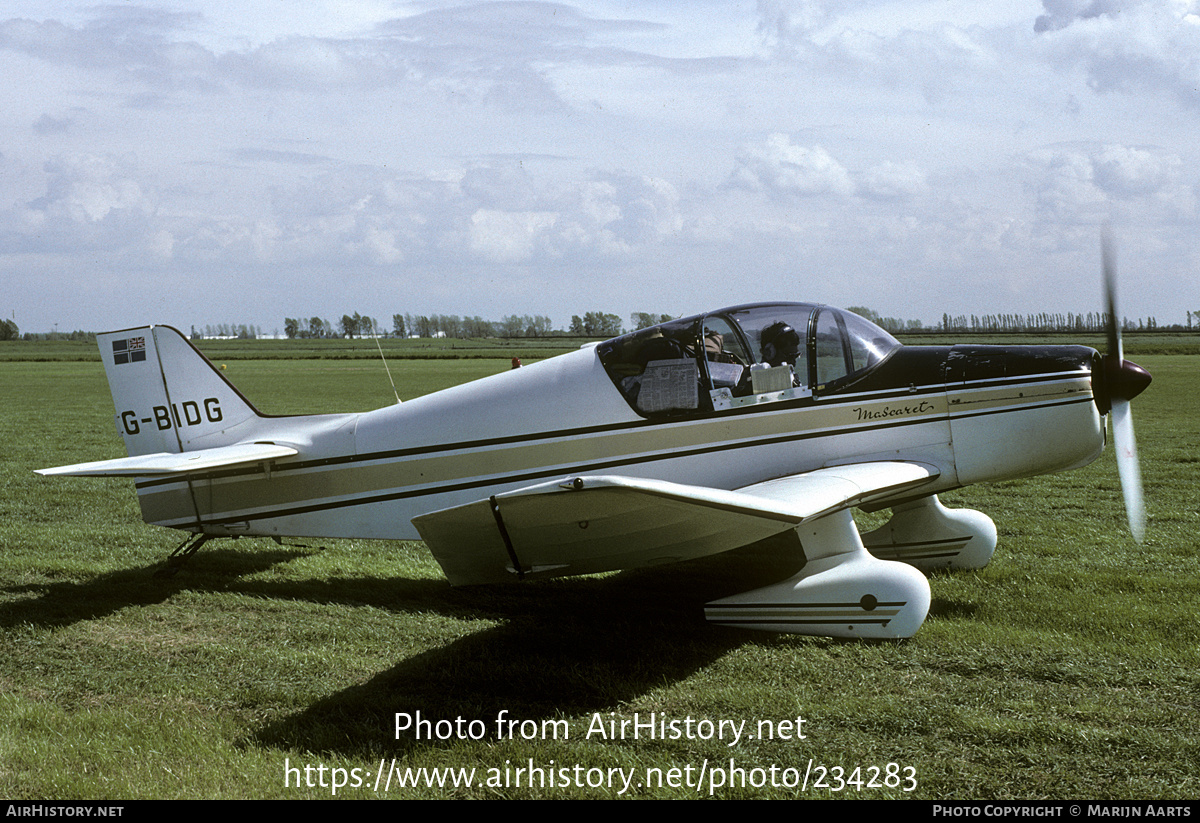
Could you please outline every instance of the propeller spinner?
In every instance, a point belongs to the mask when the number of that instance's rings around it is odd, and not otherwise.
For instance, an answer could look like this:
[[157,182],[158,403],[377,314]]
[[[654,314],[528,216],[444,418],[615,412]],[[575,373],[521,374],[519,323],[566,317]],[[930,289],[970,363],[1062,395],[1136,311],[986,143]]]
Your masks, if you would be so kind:
[[1102,260],[1107,318],[1107,351],[1103,358],[1101,371],[1102,379],[1100,389],[1097,393],[1097,402],[1102,412],[1111,412],[1118,468],[1129,526],[1134,539],[1140,543],[1144,538],[1145,518],[1142,484],[1130,407],[1130,401],[1144,390],[1151,382],[1151,376],[1144,368],[1124,359],[1120,325],[1116,308],[1116,265],[1111,236],[1106,227],[1102,240]]

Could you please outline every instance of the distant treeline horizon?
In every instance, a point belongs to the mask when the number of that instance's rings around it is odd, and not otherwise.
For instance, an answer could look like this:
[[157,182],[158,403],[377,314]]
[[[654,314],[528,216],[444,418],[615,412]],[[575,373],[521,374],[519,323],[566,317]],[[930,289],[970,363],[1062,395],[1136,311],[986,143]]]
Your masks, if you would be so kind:
[[[549,317],[542,315],[508,315],[496,322],[478,316],[393,314],[391,328],[382,327],[375,318],[357,313],[343,315],[336,325],[323,317],[286,318],[282,329],[267,333],[262,325],[223,323],[190,326],[190,339],[222,338],[227,339],[285,338],[290,339],[330,339],[367,337],[394,338],[498,338],[503,339],[569,337],[608,338],[675,319],[669,314],[638,312],[631,315],[629,330],[618,315],[597,311],[573,316],[567,328],[554,328]],[[1105,333],[1106,312],[961,315],[943,314],[941,321],[931,325],[920,320],[886,317],[865,306],[849,306],[848,310],[863,316],[893,334],[910,335],[971,334],[1014,334]],[[1186,324],[1160,324],[1156,317],[1122,318],[1122,330],[1129,333],[1148,332],[1200,332],[1200,311],[1188,311]],[[0,320],[0,340],[93,340],[97,332],[81,330],[21,333],[13,320]]]

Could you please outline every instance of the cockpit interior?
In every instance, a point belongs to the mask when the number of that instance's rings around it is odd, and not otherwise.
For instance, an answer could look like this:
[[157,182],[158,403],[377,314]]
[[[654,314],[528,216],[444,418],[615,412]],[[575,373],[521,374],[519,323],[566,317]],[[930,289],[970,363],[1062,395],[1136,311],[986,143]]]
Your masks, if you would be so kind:
[[739,306],[674,320],[605,341],[598,346],[598,355],[614,384],[637,413],[646,417],[679,417],[746,408],[789,401],[805,401],[841,391],[884,360],[901,345],[891,334],[856,314],[829,306],[801,303],[780,303]]

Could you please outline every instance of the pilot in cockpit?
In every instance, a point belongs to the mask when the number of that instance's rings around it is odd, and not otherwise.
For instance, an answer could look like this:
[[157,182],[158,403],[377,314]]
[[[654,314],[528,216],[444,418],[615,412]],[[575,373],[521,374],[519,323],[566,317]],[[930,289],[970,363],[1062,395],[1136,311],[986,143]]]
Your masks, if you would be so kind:
[[[801,345],[801,338],[792,326],[783,321],[778,321],[763,329],[759,337],[762,362],[771,367],[787,367],[791,377],[790,381],[785,381],[785,387],[789,382],[792,387],[802,386],[803,378],[795,373],[795,364],[800,355]],[[756,385],[756,393],[769,385],[775,388],[775,380],[758,380],[754,382],[762,384],[762,388]]]
[[786,365],[793,366],[800,353],[801,340],[799,335],[787,322],[779,321],[764,328],[760,337],[760,344],[763,362],[773,366]]

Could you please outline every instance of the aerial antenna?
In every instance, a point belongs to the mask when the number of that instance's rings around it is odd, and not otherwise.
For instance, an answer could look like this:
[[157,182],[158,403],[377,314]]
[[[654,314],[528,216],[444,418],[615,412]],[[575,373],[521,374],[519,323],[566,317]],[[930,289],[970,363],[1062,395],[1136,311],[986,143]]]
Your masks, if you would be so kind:
[[396,400],[397,405],[402,403],[402,402],[395,387],[390,371],[382,350],[377,333],[374,338],[389,378]]

